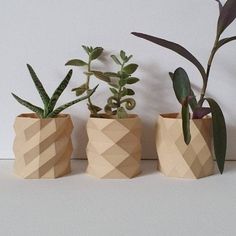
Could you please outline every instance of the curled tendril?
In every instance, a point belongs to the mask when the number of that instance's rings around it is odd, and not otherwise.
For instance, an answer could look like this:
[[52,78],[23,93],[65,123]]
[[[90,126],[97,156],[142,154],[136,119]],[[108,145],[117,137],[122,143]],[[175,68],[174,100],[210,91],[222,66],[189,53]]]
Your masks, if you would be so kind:
[[110,106],[112,108],[117,108],[118,106],[117,102],[118,100],[115,96],[111,96],[113,97],[108,98],[107,102],[108,106]]
[[123,100],[122,99],[121,104],[124,103],[125,103],[125,106],[127,110],[131,110],[135,108],[136,104],[136,101],[132,98],[127,98]]

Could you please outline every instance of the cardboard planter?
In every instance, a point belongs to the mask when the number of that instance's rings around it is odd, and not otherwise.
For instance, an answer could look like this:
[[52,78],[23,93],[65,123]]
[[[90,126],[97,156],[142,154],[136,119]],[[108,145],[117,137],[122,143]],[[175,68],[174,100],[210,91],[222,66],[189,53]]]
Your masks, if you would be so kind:
[[15,158],[14,171],[16,175],[27,179],[56,178],[62,176],[70,172],[70,161],[72,150],[71,134],[73,127],[71,119],[69,115],[60,115],[56,118],[42,119],[37,118],[35,114],[24,114],[20,115],[16,118],[14,126],[16,135],[13,150],[14,148]]
[[172,177],[189,178],[196,179],[211,175],[213,174],[214,170],[214,164],[212,150],[212,122],[211,118],[198,119],[190,121],[190,126],[192,139],[189,145],[185,144],[182,132],[182,119],[177,117],[178,114],[163,114],[159,116],[157,124],[157,132],[156,143],[157,151],[159,159],[159,168],[162,173],[167,176]]
[[87,173],[91,175],[99,178],[116,179],[130,178],[134,177],[140,173],[141,145],[140,141],[141,133],[141,123],[139,118],[135,115],[130,115],[130,117],[125,119],[101,118],[89,118],[87,125],[87,130],[89,141],[87,147],[87,152],[88,164]]

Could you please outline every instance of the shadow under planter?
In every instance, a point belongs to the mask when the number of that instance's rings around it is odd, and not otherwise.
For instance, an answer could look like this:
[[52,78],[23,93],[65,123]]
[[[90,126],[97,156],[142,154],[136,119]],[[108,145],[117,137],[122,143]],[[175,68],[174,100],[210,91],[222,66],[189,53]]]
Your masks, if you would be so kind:
[[185,145],[184,138],[182,132],[182,119],[178,118],[178,114],[173,113],[171,114],[163,114],[159,116],[157,123],[157,131],[156,144],[159,161],[158,166],[161,172],[165,175],[171,177],[187,178],[196,179],[212,175],[214,172],[214,164],[212,150],[212,119],[208,117],[202,119],[198,119],[190,120],[190,127],[192,139],[189,145]]
[[94,117],[89,118],[87,125],[87,130],[89,141],[87,147],[87,154],[88,162],[87,173],[98,178],[111,179],[119,179],[132,178],[136,176],[140,173],[141,145],[140,139],[141,137],[141,121],[137,115],[129,115],[129,117],[124,119],[108,118],[92,118]]
[[70,116],[66,114],[62,115],[59,115],[55,118],[41,119],[32,113],[22,114],[17,117],[16,118],[14,126],[16,135],[13,148],[15,155],[14,171],[16,175],[28,179],[52,178],[56,178],[64,175],[70,173],[71,170],[70,165],[70,160],[73,148],[72,146],[71,135],[73,129],[73,125]]

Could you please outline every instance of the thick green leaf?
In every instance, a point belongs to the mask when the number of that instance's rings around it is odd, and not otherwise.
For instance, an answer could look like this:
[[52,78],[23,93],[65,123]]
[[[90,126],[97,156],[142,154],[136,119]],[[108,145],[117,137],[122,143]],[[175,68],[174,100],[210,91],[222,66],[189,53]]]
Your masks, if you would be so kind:
[[184,138],[184,140],[187,145],[189,144],[191,140],[190,125],[190,118],[189,107],[186,99],[186,103],[183,105],[182,106],[182,126]]
[[226,154],[227,142],[227,133],[225,121],[223,113],[220,107],[214,100],[210,98],[208,98],[204,99],[208,102],[211,110],[212,116],[213,128],[213,132],[214,150],[216,159],[219,170],[222,174],[224,170],[225,158]]
[[47,107],[50,100],[50,99],[43,86],[41,82],[37,76],[35,72],[31,66],[32,65],[27,64],[27,67],[29,71],[36,88],[39,93],[40,96],[42,100],[45,107],[45,108]]
[[84,66],[89,65],[87,63],[82,60],[78,59],[73,59],[71,60],[70,60],[64,65],[69,66]]
[[47,117],[51,117],[49,118],[55,117],[64,110],[77,103],[87,99],[88,98],[94,93],[98,86],[98,85],[90,91],[87,95],[79,98],[75,100],[65,104],[59,107],[50,113]]
[[91,53],[90,55],[90,59],[93,60],[97,59],[100,55],[101,57],[101,55],[103,52],[103,48],[101,47],[96,47]]
[[204,68],[201,64],[190,52],[180,45],[173,42],[172,42],[159,38],[150,35],[134,32],[132,34],[138,37],[142,38],[151,42],[157,44],[161,46],[169,49],[173,51],[182,56],[194,64],[198,69],[201,74],[204,81],[206,80],[206,73]]
[[178,68],[174,73],[172,83],[173,81],[173,86],[175,93],[176,96],[179,102],[182,104],[186,101],[186,98],[190,96],[191,88],[190,82],[187,74],[183,68]]
[[106,76],[103,72],[97,71],[92,71],[92,72],[96,78],[97,78],[108,83],[112,81],[111,80],[110,77]]
[[72,76],[72,72],[74,71],[70,70],[67,74],[65,78],[60,84],[58,87],[54,92],[49,102],[47,111],[50,113],[52,112],[55,107],[56,104],[59,98],[67,86]]
[[83,94],[87,89],[87,84],[85,83],[83,84],[79,87],[72,89],[73,92],[76,92],[76,96],[79,96]]
[[123,72],[124,72],[130,75],[132,74],[137,70],[138,66],[137,64],[130,64],[128,65],[123,68]]
[[218,49],[222,47],[224,45],[232,41],[236,40],[236,36],[231,37],[222,39],[218,42],[217,47]]
[[111,55],[111,57],[114,61],[116,64],[121,65],[122,65],[118,58],[114,55]]
[[13,97],[22,105],[26,107],[37,114],[40,118],[43,118],[44,110],[39,107],[36,106],[32,104],[27,101],[22,99],[13,93],[12,92]]
[[139,80],[140,82],[140,79],[135,77],[129,77],[127,80],[127,84],[134,84],[138,82]]
[[135,93],[132,89],[128,88],[127,91],[127,95],[130,96],[134,95]]
[[236,0],[227,0],[227,1],[221,10],[221,12],[218,21],[218,26],[217,31],[218,35],[221,35],[226,28],[235,20],[236,16]]

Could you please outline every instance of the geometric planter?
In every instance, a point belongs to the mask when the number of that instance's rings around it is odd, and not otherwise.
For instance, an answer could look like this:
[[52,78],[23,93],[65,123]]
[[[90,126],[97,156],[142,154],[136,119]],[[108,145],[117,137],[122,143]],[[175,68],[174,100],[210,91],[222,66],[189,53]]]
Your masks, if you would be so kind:
[[132,178],[136,176],[140,173],[141,145],[140,141],[141,135],[141,124],[140,120],[137,115],[129,115],[129,117],[124,119],[102,118],[89,118],[87,125],[87,132],[89,141],[87,147],[87,154],[88,162],[87,173],[98,178],[111,179],[125,179]]
[[202,119],[198,119],[190,120],[191,140],[190,144],[188,145],[185,144],[184,139],[182,132],[182,119],[177,117],[178,114],[173,113],[171,114],[163,114],[159,116],[157,123],[157,128],[156,145],[159,161],[158,167],[161,172],[165,175],[170,177],[185,178],[196,179],[211,175],[214,173],[214,164],[212,150],[212,119],[208,117]]
[[26,114],[23,114],[16,117],[14,127],[16,135],[13,148],[15,156],[14,170],[15,174],[23,178],[30,179],[56,178],[64,175],[70,173],[70,160],[73,149],[71,139],[71,134],[73,127],[71,119],[69,115],[60,115],[55,118],[41,119],[37,117],[34,113],[30,113]]

